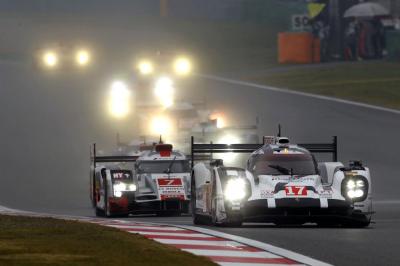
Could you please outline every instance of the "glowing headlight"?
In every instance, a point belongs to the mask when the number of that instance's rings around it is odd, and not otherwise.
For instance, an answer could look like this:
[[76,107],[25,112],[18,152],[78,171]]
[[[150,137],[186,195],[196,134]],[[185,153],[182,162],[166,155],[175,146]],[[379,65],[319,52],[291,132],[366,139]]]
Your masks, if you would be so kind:
[[[156,91],[157,93],[157,89],[159,89],[159,91],[163,91],[171,89],[173,86],[173,80],[168,77],[162,77],[158,79],[155,84]],[[158,96],[162,96],[164,95],[160,95],[156,93],[156,95]]]
[[360,179],[349,179],[345,184],[346,189],[346,193],[347,197],[351,199],[362,198],[365,194],[366,193],[365,188],[365,181]]
[[122,196],[122,192],[127,191],[135,191],[137,190],[137,186],[135,184],[117,183],[113,185],[114,192],[114,196],[116,197],[120,197]]
[[145,61],[141,61],[138,65],[139,72],[143,75],[147,75],[152,74],[154,70],[154,66],[153,65],[150,61],[144,60]]
[[190,62],[189,59],[182,57],[183,58],[178,58],[174,63],[174,69],[176,73],[176,74],[181,75],[188,75],[191,71],[192,67]]
[[236,178],[228,180],[224,193],[226,199],[230,201],[235,201],[242,200],[246,195],[246,185],[245,181],[241,178]]
[[114,184],[114,191],[125,191],[126,189],[126,184],[122,183],[116,183],[118,184]]
[[169,118],[162,116],[158,116],[160,117],[156,117],[152,118],[150,126],[150,131],[151,129],[152,134],[157,135],[164,135],[162,136],[169,135],[171,132],[171,125],[172,123]]
[[352,190],[356,187],[356,185],[355,181],[351,180],[349,180],[346,185],[347,189]]
[[364,195],[364,191],[360,189],[356,189],[358,190],[349,190],[347,193],[348,197],[351,198],[358,198],[363,196]]
[[158,98],[163,107],[167,108],[172,106],[174,102],[174,91],[173,82],[170,78],[166,77],[161,77],[156,81],[154,91],[155,96]]
[[80,66],[86,66],[90,61],[90,53],[86,50],[79,50],[78,52],[77,50],[75,57],[76,63]]
[[130,92],[126,84],[120,81],[116,81],[112,83],[111,88],[109,102],[109,110],[111,114],[112,115],[117,118],[122,118],[128,115],[130,111]]
[[122,192],[126,190],[126,185],[123,183],[116,183],[118,184],[114,184],[113,188],[114,192],[114,196],[116,197],[120,197],[122,196]]
[[136,191],[137,189],[137,188],[135,184],[130,184],[128,187],[129,191]]
[[53,68],[57,66],[58,62],[59,61],[58,56],[55,52],[49,51],[44,53],[42,58],[44,65],[50,68]]

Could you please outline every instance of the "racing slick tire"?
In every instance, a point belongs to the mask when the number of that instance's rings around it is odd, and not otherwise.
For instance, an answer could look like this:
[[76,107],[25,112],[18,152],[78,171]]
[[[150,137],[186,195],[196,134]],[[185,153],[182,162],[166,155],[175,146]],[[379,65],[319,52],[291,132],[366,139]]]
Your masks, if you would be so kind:
[[192,170],[191,181],[191,199],[190,204],[192,212],[192,216],[193,224],[198,225],[203,225],[202,220],[200,215],[196,214],[196,204],[195,185],[195,180],[194,173]]
[[343,223],[342,226],[346,228],[364,228],[369,226],[371,222],[371,218],[367,218],[364,220],[350,220]]
[[243,222],[241,216],[240,217],[239,215],[234,217],[230,216],[227,212],[227,218],[223,221],[218,221],[217,217],[216,205],[216,199],[214,196],[211,205],[211,224],[216,226],[227,227],[241,227]]
[[193,213],[192,216],[193,220],[193,224],[198,225],[204,225],[208,224],[204,221],[204,218],[200,215]]
[[317,222],[317,226],[321,228],[335,228],[340,226],[340,223],[334,222],[322,221],[324,222]]
[[110,211],[109,208],[108,193],[107,189],[105,189],[104,202],[104,217],[109,218],[113,217],[113,215]]
[[95,215],[98,217],[104,217],[105,216],[105,212],[102,210],[96,207],[95,210]]

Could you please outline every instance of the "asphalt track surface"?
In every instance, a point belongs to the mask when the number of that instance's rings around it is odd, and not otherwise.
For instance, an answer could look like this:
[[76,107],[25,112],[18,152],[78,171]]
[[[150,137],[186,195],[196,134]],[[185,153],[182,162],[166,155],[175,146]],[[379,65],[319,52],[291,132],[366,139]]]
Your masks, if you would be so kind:
[[[181,99],[192,101],[205,100],[208,108],[224,111],[230,121],[240,124],[253,124],[257,115],[260,121],[259,135],[276,133],[277,123],[283,124],[283,133],[292,138],[293,142],[314,142],[329,141],[332,135],[339,135],[339,159],[345,162],[352,159],[360,159],[371,168],[375,206],[374,224],[364,229],[318,228],[312,226],[279,228],[266,224],[246,224],[241,228],[217,228],[213,229],[254,239],[294,251],[336,265],[400,265],[400,260],[398,240],[400,236],[400,178],[398,168],[400,163],[398,153],[400,149],[400,116],[393,113],[298,95],[195,77],[189,81],[180,83],[178,87]],[[132,121],[115,121],[107,117],[104,101],[109,82],[115,75],[111,67],[93,70],[87,73],[74,73],[73,69],[57,75],[46,75],[35,69],[27,62],[2,62],[0,66],[0,119],[2,123],[0,134],[0,152],[1,172],[0,201],[1,205],[20,209],[65,214],[93,216],[88,200],[89,144],[95,141],[108,149],[114,145],[117,130],[127,137],[134,129]],[[190,217],[137,217],[132,219],[177,224],[191,225]]]

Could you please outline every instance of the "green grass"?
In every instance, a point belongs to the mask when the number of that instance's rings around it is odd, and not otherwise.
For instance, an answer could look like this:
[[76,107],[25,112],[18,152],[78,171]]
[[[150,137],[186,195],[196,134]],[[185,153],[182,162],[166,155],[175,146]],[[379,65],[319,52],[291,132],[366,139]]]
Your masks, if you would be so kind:
[[50,218],[37,218],[19,217],[0,215],[0,265],[172,265],[216,265],[204,257],[199,257],[153,241],[139,235],[126,233],[115,229],[87,223],[80,222],[59,220]]
[[329,65],[318,67],[307,66],[303,67],[289,67],[281,71],[272,72],[245,78],[254,82],[282,88],[286,88],[305,92],[330,96],[393,108],[400,109],[400,63],[382,62],[361,62],[359,63],[345,63]]

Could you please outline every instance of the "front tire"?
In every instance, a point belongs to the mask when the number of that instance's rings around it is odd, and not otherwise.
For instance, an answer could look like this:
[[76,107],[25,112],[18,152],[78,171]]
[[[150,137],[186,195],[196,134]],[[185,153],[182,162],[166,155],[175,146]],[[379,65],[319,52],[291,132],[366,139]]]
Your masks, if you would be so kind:
[[216,198],[213,196],[212,204],[211,209],[211,221],[212,225],[226,227],[241,227],[242,225],[242,219],[240,216],[234,217],[230,217],[228,213],[227,216],[226,220],[222,221],[219,221],[217,217],[216,202]]
[[364,221],[355,220],[351,221],[348,221],[344,223],[343,222],[343,227],[350,228],[364,228],[369,226],[371,222],[371,219],[367,219]]
[[95,213],[96,217],[104,217],[105,216],[105,212],[97,207],[95,207]]

